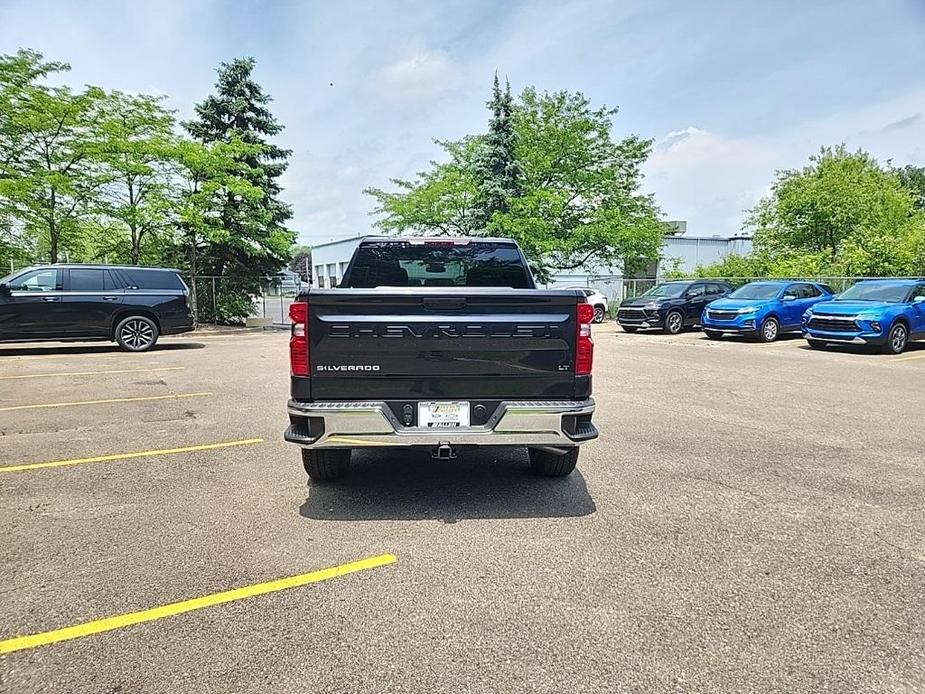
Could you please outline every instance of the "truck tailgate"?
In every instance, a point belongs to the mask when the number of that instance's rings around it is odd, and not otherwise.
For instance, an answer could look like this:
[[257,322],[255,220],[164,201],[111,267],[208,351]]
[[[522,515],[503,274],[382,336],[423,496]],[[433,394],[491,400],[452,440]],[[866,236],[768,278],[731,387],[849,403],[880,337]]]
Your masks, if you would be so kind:
[[500,288],[422,288],[312,290],[309,294],[309,351],[312,399],[325,400],[386,400],[394,398],[572,398],[575,390],[576,304],[580,299],[574,290],[520,290]]

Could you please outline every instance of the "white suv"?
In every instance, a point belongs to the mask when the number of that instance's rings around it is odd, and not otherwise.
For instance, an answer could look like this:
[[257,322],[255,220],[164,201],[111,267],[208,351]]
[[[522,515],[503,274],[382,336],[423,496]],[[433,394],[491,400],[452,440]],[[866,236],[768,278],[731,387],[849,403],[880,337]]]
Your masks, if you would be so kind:
[[595,289],[584,287],[573,287],[585,294],[589,303],[593,305],[595,310],[593,322],[600,323],[604,321],[608,308],[608,297]]

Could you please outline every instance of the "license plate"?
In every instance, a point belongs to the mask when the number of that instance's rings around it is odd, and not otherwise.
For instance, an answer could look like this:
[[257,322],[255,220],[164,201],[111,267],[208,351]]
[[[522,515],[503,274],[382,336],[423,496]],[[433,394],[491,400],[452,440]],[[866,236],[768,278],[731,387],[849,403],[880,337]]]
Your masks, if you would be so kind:
[[418,425],[421,427],[438,429],[468,427],[470,422],[470,408],[468,402],[420,402],[418,406]]

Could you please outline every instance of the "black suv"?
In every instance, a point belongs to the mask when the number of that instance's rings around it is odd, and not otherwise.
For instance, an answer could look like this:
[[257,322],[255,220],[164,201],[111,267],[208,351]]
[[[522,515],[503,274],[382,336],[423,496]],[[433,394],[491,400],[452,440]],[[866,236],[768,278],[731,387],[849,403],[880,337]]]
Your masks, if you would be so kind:
[[194,329],[195,323],[189,300],[189,291],[177,270],[131,266],[56,265],[30,267],[0,279],[0,342],[114,340],[126,351],[140,352],[150,349],[161,335],[183,333]]
[[684,328],[699,325],[704,308],[711,302],[724,297],[732,291],[732,286],[723,281],[696,281],[686,280],[661,283],[639,296],[626,299],[622,302],[617,313],[617,321],[626,332],[635,332],[641,328],[659,328],[670,334],[677,334]]

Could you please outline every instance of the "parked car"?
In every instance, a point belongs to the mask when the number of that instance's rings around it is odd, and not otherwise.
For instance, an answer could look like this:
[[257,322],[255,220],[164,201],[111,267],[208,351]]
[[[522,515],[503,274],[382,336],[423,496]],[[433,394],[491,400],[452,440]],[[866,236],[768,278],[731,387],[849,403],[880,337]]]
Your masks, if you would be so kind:
[[478,238],[399,238],[369,237],[360,242],[337,290],[304,289],[291,307],[292,335],[290,342],[291,394],[288,406],[290,425],[283,438],[301,448],[302,464],[312,480],[327,480],[345,473],[354,448],[427,448],[436,459],[453,459],[461,448],[479,446],[527,447],[533,472],[547,476],[564,476],[576,467],[580,445],[599,436],[591,420],[596,405],[591,397],[593,348],[590,325],[594,313],[584,294],[573,290],[537,290],[522,251],[510,240]]
[[748,335],[764,342],[774,342],[781,333],[800,332],[802,325],[802,317],[806,310],[818,302],[831,299],[834,293],[827,285],[809,282],[775,281],[759,281],[744,285],[725,297],[709,304],[704,312],[701,323],[702,330],[710,339],[718,339],[728,334]]
[[143,352],[154,346],[159,336],[186,332],[194,329],[195,323],[189,299],[189,291],[176,269],[90,265],[48,265],[30,267],[0,279],[0,342],[114,340],[124,351]]
[[669,334],[676,334],[686,327],[693,327],[699,324],[703,311],[707,304],[725,296],[732,291],[732,286],[723,281],[705,280],[685,280],[661,283],[639,296],[623,300],[617,313],[617,321],[625,332],[633,333],[642,328],[659,328]]
[[594,316],[593,323],[602,323],[605,319],[608,308],[608,297],[596,289],[585,287],[576,287],[575,289],[583,294],[594,309]]
[[909,341],[925,339],[925,279],[899,279],[895,280],[870,280],[860,281],[832,300],[816,304],[803,315],[803,334],[812,348],[821,348],[830,343],[879,346],[887,354],[901,354]]

